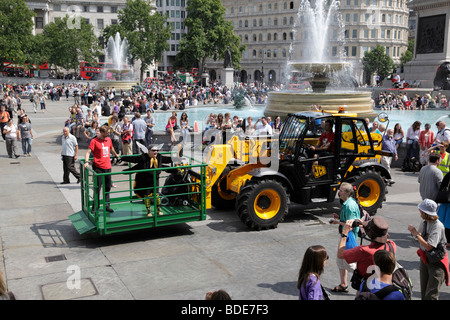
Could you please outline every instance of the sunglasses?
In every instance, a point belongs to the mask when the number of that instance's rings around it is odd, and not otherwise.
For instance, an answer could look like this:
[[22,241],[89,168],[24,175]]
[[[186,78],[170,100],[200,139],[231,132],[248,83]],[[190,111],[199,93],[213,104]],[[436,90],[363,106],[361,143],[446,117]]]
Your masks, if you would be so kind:
[[158,150],[152,149],[150,150],[153,152],[158,152]]

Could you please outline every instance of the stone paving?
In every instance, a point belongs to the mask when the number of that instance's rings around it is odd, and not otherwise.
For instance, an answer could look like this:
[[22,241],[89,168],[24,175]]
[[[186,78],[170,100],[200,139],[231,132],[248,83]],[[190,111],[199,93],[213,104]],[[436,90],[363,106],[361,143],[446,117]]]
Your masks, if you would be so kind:
[[[234,299],[251,300],[296,300],[298,296],[296,285],[298,272],[305,249],[311,245],[320,244],[326,246],[330,257],[321,280],[326,289],[339,284],[339,274],[335,262],[338,238],[337,227],[328,224],[328,219],[339,210],[338,200],[330,204],[292,205],[286,220],[273,230],[259,232],[249,231],[233,211],[208,210],[206,221],[183,224],[109,236],[79,235],[67,217],[80,209],[80,187],[71,176],[72,184],[62,185],[61,136],[64,122],[68,117],[68,107],[73,101],[66,102],[64,98],[61,102],[49,102],[46,113],[33,113],[29,101],[24,101],[24,107],[30,117],[35,134],[32,157],[13,159],[7,157],[5,144],[0,141],[0,168],[2,175],[0,182],[0,269],[5,275],[9,289],[21,300],[81,299],[90,300],[128,300],[137,299],[161,300],[202,300],[208,290],[226,289]],[[414,300],[420,299],[419,284],[419,259],[416,253],[418,245],[406,229],[409,222],[418,225],[420,220],[417,205],[420,201],[418,189],[417,174],[404,173],[394,167],[393,174],[396,184],[388,190],[387,200],[378,212],[390,225],[390,236],[398,245],[397,259],[408,270],[414,285]],[[355,291],[351,289],[348,294],[335,294],[330,297],[334,300],[353,300]],[[440,299],[450,299],[450,288],[442,285]],[[82,142],[79,156],[84,157],[87,145]]]

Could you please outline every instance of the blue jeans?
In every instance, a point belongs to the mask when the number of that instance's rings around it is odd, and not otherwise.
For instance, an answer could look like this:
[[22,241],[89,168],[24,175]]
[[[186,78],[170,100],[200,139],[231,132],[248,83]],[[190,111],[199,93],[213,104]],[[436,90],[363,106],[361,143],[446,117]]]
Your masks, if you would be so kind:
[[32,139],[31,137],[29,138],[23,138],[21,139],[23,154],[27,154],[31,153],[32,143]]
[[[406,157],[410,160],[413,156],[415,159],[418,159],[419,155],[418,153],[419,147],[418,141],[414,140],[407,140],[407,153]],[[410,141],[413,141],[411,144]]]

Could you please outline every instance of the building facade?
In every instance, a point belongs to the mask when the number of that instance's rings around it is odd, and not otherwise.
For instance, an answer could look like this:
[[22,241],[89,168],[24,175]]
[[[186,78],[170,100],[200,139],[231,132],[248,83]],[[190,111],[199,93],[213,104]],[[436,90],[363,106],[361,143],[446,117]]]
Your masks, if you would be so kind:
[[166,14],[167,18],[167,22],[172,26],[172,33],[171,37],[169,41],[169,50],[165,51],[162,56],[161,60],[158,65],[158,72],[163,73],[161,74],[173,72],[173,68],[175,57],[179,50],[180,40],[183,34],[186,33],[186,29],[184,23],[186,17],[186,13],[185,9],[186,5],[186,0],[156,0],[156,11],[162,14]]
[[[71,28],[76,28],[81,18],[93,26],[93,31],[99,40],[99,44],[103,47],[107,46],[102,36],[104,28],[110,25],[118,23],[118,14],[120,10],[125,8],[126,4],[126,0],[65,0],[26,0],[26,4],[31,10],[35,12],[33,34],[42,33],[44,26],[68,15]],[[154,76],[154,66],[145,71],[147,76]],[[99,58],[100,62],[107,62],[107,57],[103,55]],[[139,68],[139,63],[134,65],[135,75]]]
[[[226,9],[226,19],[233,23],[235,34],[239,36],[246,48],[241,61],[241,70],[235,70],[235,80],[240,82],[249,83],[257,81],[267,83],[285,83],[288,76],[286,65],[287,60],[307,60],[308,56],[314,56],[314,52],[308,52],[307,40],[309,36],[308,31],[310,26],[300,20],[298,13],[301,1],[271,0],[221,0]],[[378,45],[385,47],[387,53],[395,63],[399,63],[401,54],[407,49],[408,35],[408,19],[409,11],[405,0],[341,0],[339,12],[340,18],[336,18],[336,23],[332,23],[327,36],[329,41],[326,59],[331,61],[339,59],[339,52],[344,52],[346,56],[345,60],[353,63],[353,74],[361,84],[369,80],[364,74],[362,67],[363,54]],[[207,66],[211,80],[221,74],[222,62],[209,60]]]

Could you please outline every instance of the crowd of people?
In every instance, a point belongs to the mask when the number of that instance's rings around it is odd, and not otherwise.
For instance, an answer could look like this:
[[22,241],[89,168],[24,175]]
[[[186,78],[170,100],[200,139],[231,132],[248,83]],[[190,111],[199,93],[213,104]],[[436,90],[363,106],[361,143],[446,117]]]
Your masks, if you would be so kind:
[[[417,241],[419,246],[417,253],[419,257],[420,291],[422,300],[437,300],[442,284],[449,286],[449,263],[446,249],[450,238],[450,189],[449,156],[450,130],[442,120],[435,124],[438,130],[435,135],[429,124],[425,124],[425,130],[420,131],[421,122],[417,121],[405,133],[399,124],[384,133],[383,127],[373,122],[369,132],[383,133],[382,149],[391,153],[398,160],[397,149],[405,140],[407,144],[408,156],[417,156],[418,145],[423,152],[423,164],[418,179],[421,201],[417,208],[422,221],[417,228],[410,224],[406,228]],[[338,231],[339,237],[336,263],[339,271],[340,283],[331,290],[336,293],[348,293],[348,273],[352,274],[351,285],[356,291],[356,300],[402,300],[411,299],[410,279],[406,272],[396,261],[396,252],[398,248],[393,240],[389,240],[388,225],[383,217],[364,218],[363,210],[355,196],[354,189],[351,184],[343,182],[337,192],[342,204],[341,212],[334,215],[330,223],[339,225]],[[328,300],[329,296],[319,280],[330,254],[322,245],[313,245],[306,250],[300,267],[297,285],[300,300]],[[371,241],[368,245],[357,245],[357,237]],[[392,160],[392,156],[382,156],[382,164],[388,158]],[[403,278],[403,285],[398,279]]]
[[379,94],[375,99],[374,103],[376,107],[382,110],[415,110],[438,109],[450,109],[449,104],[446,96],[444,93],[440,92],[434,96],[432,96],[431,92],[422,95],[416,94],[409,96],[407,92],[389,92],[384,91]]
[[[23,92],[27,92],[34,111],[45,112],[47,99],[54,101],[75,99],[68,109],[69,119],[65,122],[62,154],[64,171],[63,183],[70,183],[68,174],[72,173],[79,183],[80,176],[74,167],[78,154],[78,141],[84,137],[89,144],[85,159],[88,166],[90,154],[94,156],[93,169],[99,172],[109,172],[110,166],[98,161],[103,148],[98,143],[98,139],[105,141],[110,138],[109,152],[116,156],[140,153],[139,144],[151,147],[155,121],[152,115],[156,110],[171,111],[166,127],[173,145],[177,142],[174,132],[180,130],[181,142],[188,143],[192,124],[184,110],[188,105],[230,103],[232,93],[225,87],[160,86],[151,83],[139,91],[96,90],[88,85],[48,86],[44,87],[35,85],[19,86],[1,85],[4,95],[0,110],[0,127],[10,158],[18,157],[17,142],[21,141],[24,156],[31,156],[33,133],[31,122],[22,107]],[[432,132],[430,124],[425,124],[425,129],[420,131],[421,121],[415,121],[405,132],[398,123],[392,128],[387,129],[383,124],[366,119],[371,131],[382,135],[382,149],[391,153],[393,157],[383,156],[381,160],[390,170],[391,162],[398,159],[398,148],[405,142],[408,158],[420,159],[422,166],[418,179],[422,201],[417,208],[423,221],[417,227],[410,225],[406,228],[419,242],[421,298],[425,300],[439,298],[439,289],[443,283],[449,284],[448,259],[446,249],[447,241],[450,237],[450,217],[449,196],[450,180],[449,169],[450,159],[448,151],[450,139],[450,130],[442,120],[436,123],[437,133]],[[337,258],[336,260],[341,282],[331,290],[336,293],[348,292],[348,273],[352,274],[351,285],[357,292],[356,299],[366,299],[403,300],[409,298],[404,288],[395,285],[393,278],[398,266],[396,262],[397,244],[389,239],[387,222],[381,217],[377,216],[366,221],[362,219],[362,208],[355,197],[353,186],[343,182],[337,192],[342,205],[341,211],[330,223],[339,225]],[[226,132],[242,132],[248,135],[259,134],[272,134],[281,131],[283,124],[280,118],[262,117],[255,120],[250,116],[245,119],[226,113],[211,113],[206,120],[203,141],[205,145],[221,140]],[[330,255],[322,245],[308,247],[304,255],[298,277],[299,300],[323,300],[328,296],[319,279]],[[449,108],[444,96],[433,97],[426,95],[409,99],[406,93],[398,96],[381,94],[376,105],[389,111],[394,108],[405,109]],[[255,88],[248,88],[248,95],[253,103],[264,102],[267,91]],[[363,237],[371,242],[367,245],[357,245],[352,248],[345,247],[350,234],[356,239]],[[371,277],[370,267],[375,265],[378,269],[377,277]],[[109,117],[106,126],[100,123],[100,116]],[[106,180],[104,188],[107,193],[111,187],[111,182]],[[156,159],[158,150],[150,148]],[[12,119],[17,115],[17,125]],[[211,298],[212,293],[208,293],[207,299]],[[182,111],[179,119],[177,111]],[[108,207],[106,211],[114,211]],[[132,114],[132,119],[126,116]]]

